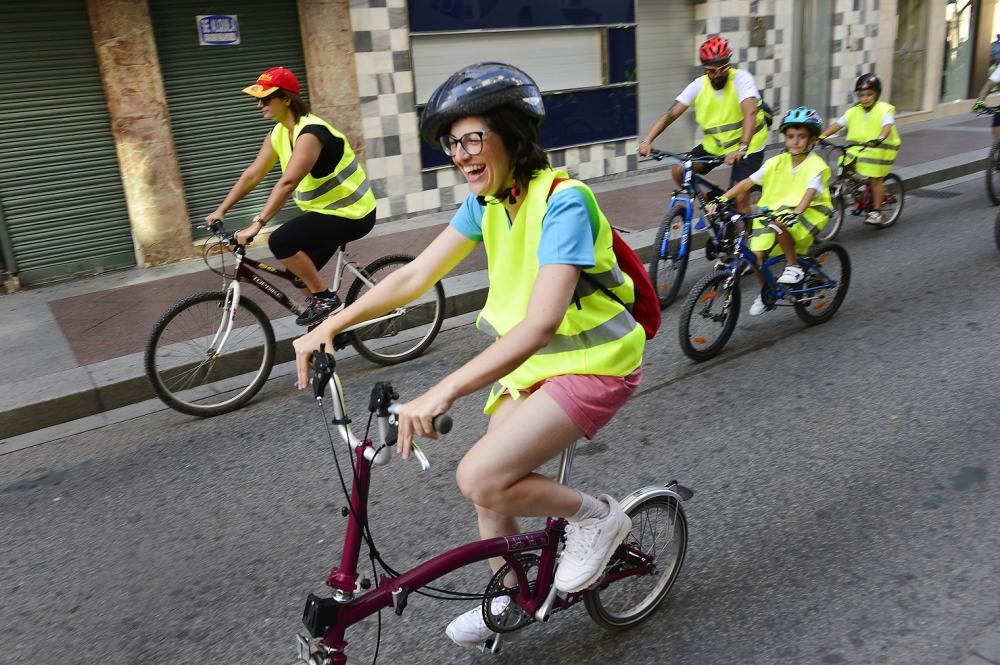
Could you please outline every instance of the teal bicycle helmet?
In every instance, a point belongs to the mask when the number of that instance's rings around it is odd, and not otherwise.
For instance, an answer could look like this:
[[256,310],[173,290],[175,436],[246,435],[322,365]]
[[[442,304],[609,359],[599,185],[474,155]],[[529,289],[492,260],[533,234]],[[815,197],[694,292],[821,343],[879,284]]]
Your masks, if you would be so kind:
[[819,136],[822,131],[822,120],[816,110],[803,106],[791,109],[787,112],[780,123],[779,130],[781,133],[788,127],[802,126],[806,127],[813,136]]

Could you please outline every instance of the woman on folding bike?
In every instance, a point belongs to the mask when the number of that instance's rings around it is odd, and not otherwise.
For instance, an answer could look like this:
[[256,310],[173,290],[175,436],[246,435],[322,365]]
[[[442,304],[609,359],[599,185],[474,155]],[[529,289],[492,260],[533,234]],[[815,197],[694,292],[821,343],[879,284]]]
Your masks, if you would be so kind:
[[[567,593],[593,585],[630,528],[630,521],[613,497],[584,494],[534,471],[582,437],[593,437],[639,386],[645,332],[621,303],[634,301],[632,282],[617,268],[610,227],[588,187],[576,181],[558,182],[568,174],[552,170],[537,140],[545,110],[536,83],[520,69],[500,63],[481,63],[459,70],[433,93],[421,117],[421,137],[444,150],[466,178],[472,191],[445,230],[413,261],[392,274],[357,301],[294,342],[300,390],[308,387],[310,355],[347,326],[380,315],[415,298],[441,279],[482,243],[488,256],[489,294],[476,326],[495,340],[488,348],[407,405],[400,415],[398,450],[408,458],[413,436],[436,437],[431,418],[448,410],[455,400],[495,383],[484,410],[491,416],[487,433],[463,456],[456,473],[459,490],[476,505],[481,538],[518,534],[517,517],[560,516],[568,520],[566,545],[556,573],[554,586]],[[457,644],[474,646],[492,637],[479,606],[454,619],[445,632]],[[501,612],[508,597],[494,599],[494,611]],[[489,562],[496,571],[503,560]],[[601,283],[618,301],[593,282]]]
[[286,222],[269,236],[268,243],[273,255],[296,276],[296,285],[309,291],[308,305],[296,320],[298,325],[311,326],[342,306],[337,294],[329,291],[318,271],[328,262],[341,244],[361,238],[371,232],[376,220],[375,199],[365,174],[345,136],[328,123],[310,112],[309,104],[300,96],[300,85],[292,72],[280,66],[263,72],[254,84],[242,91],[255,98],[263,117],[277,123],[265,138],[253,163],[244,171],[218,208],[206,217],[206,221],[222,220],[226,212],[254,189],[279,161],[283,172],[259,214],[253,217],[250,226],[236,233],[237,243],[248,244],[280,210],[290,196],[303,213]]

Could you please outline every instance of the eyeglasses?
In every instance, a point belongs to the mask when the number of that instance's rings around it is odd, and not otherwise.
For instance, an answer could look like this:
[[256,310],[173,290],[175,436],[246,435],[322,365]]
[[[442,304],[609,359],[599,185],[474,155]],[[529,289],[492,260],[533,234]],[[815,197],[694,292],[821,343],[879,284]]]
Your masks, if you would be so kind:
[[730,64],[726,64],[717,66],[716,67],[706,66],[704,68],[705,73],[711,75],[718,74],[722,73],[726,71],[730,68]]
[[274,100],[283,98],[283,95],[279,92],[275,92],[262,98],[258,99],[259,103],[265,106],[269,104]]
[[456,148],[459,144],[468,156],[472,156],[480,154],[483,148],[484,139],[491,132],[483,131],[469,132],[458,138],[450,135],[445,135],[440,138],[440,144],[444,152],[449,156],[454,156],[456,153]]

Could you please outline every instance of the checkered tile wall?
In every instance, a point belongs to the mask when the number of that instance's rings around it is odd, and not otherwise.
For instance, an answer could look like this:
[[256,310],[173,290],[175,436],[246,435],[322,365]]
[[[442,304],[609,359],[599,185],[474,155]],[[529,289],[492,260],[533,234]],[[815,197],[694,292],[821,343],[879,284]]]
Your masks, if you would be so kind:
[[[367,169],[376,195],[379,219],[403,218],[414,214],[455,207],[468,193],[468,188],[453,168],[422,171],[421,165],[406,0],[349,0],[368,162]],[[733,42],[738,62],[754,73],[765,100],[784,110],[795,101],[787,98],[793,74],[791,67],[795,57],[791,50],[795,0],[696,0],[694,30],[701,36],[721,32]],[[853,81],[861,73],[874,70],[879,0],[834,0],[831,102],[838,115],[852,104]],[[635,139],[553,151],[549,154],[554,166],[565,166],[576,178],[593,179],[625,173],[636,168]],[[754,18],[762,19],[766,33],[763,47],[749,47]]]

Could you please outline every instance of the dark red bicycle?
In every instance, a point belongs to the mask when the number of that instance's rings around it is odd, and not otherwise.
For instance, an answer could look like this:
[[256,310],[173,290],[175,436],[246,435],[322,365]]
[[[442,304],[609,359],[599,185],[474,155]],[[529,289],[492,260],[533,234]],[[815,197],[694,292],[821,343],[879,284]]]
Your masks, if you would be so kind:
[[[198,293],[187,297],[170,307],[155,325],[146,344],[144,362],[147,377],[156,395],[172,409],[194,416],[214,416],[233,411],[252,399],[265,383],[276,360],[287,361],[295,358],[289,344],[278,349],[272,322],[260,306],[241,292],[244,284],[253,285],[294,316],[302,310],[291,298],[264,278],[263,274],[293,282],[295,276],[289,271],[272,266],[248,256],[218,220],[210,226],[215,242],[205,243],[204,258],[211,269],[224,278],[224,289]],[[422,297],[383,316],[356,325],[338,335],[334,342],[337,349],[350,344],[366,359],[385,366],[416,358],[430,346],[440,329],[445,315],[445,293],[440,281]],[[332,291],[339,289],[345,269],[356,277],[346,294],[345,303],[350,305],[386,276],[414,259],[410,255],[394,254],[381,257],[362,268],[348,260],[345,244],[337,249]],[[233,268],[211,266],[209,256],[225,257],[231,253],[236,258]]]

